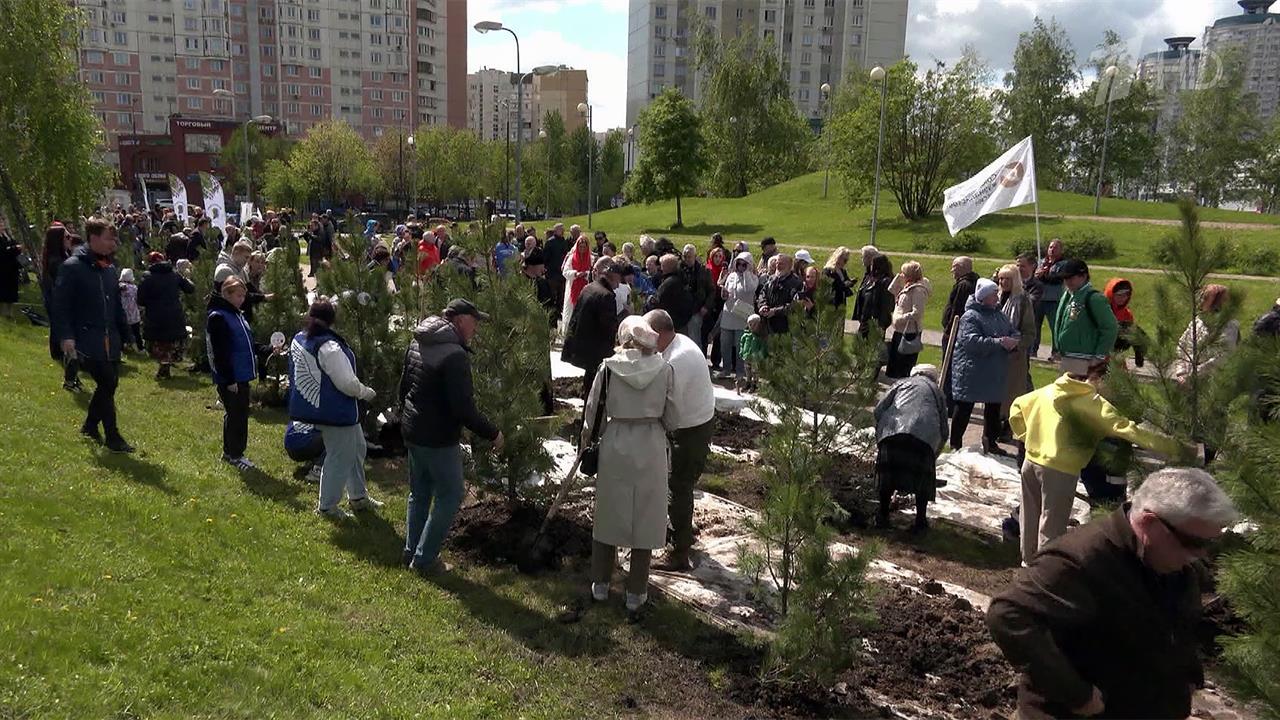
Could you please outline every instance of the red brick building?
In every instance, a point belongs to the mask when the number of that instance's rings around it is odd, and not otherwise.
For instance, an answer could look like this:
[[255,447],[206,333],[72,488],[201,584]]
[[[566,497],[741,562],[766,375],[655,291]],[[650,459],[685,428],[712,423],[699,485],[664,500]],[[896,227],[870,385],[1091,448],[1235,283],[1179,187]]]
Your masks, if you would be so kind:
[[[122,186],[137,198],[141,190],[139,180],[146,184],[149,198],[169,196],[167,175],[172,174],[184,180],[191,203],[200,205],[201,190],[198,173],[202,171],[224,176],[219,165],[223,148],[242,123],[226,120],[173,116],[168,119],[168,132],[163,134],[120,134],[118,141]],[[284,130],[279,123],[258,123],[257,128],[266,135],[274,135]],[[230,206],[232,198],[226,198]]]

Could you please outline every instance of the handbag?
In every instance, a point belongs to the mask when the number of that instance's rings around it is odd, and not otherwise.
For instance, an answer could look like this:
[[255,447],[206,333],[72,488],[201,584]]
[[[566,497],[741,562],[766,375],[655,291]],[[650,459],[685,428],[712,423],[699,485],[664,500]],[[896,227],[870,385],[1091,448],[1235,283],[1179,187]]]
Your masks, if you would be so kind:
[[600,450],[599,446],[602,433],[602,427],[605,417],[605,408],[611,371],[606,368],[603,379],[603,384],[596,410],[591,436],[586,446],[582,451],[582,455],[579,465],[579,471],[588,476],[595,476],[598,471]]
[[909,333],[904,333],[898,342],[897,349],[898,354],[903,355],[915,355],[920,353],[924,349],[923,336],[919,329],[919,324],[917,321],[918,329],[913,338]]

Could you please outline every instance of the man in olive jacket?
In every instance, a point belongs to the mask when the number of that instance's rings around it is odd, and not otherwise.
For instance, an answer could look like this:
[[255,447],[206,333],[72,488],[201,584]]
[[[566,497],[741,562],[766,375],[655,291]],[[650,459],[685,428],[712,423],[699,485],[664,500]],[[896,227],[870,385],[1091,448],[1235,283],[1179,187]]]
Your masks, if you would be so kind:
[[85,223],[86,243],[61,265],[54,290],[51,317],[52,332],[65,357],[77,357],[97,384],[88,406],[87,416],[79,432],[114,452],[131,453],[134,449],[119,433],[114,395],[118,384],[123,337],[128,337],[131,331],[125,316],[119,293],[119,271],[113,262],[117,243],[115,228],[104,220],[92,217]]
[[989,607],[987,621],[994,638],[1011,664],[1022,673],[1018,693],[1018,717],[1025,719],[1056,718],[1188,718],[1193,690],[1204,682],[1196,634],[1201,609],[1199,573],[1191,564],[1207,556],[1209,546],[1237,516],[1231,502],[1208,473],[1193,468],[1170,468],[1151,474],[1134,494],[1131,503],[1049,543]]
[[1119,326],[1106,295],[1091,286],[1088,266],[1083,260],[1067,259],[1059,265],[1058,273],[1062,278],[1066,290],[1058,305],[1053,337],[1053,351],[1063,355],[1096,359],[1108,356],[1112,351],[1119,332]]

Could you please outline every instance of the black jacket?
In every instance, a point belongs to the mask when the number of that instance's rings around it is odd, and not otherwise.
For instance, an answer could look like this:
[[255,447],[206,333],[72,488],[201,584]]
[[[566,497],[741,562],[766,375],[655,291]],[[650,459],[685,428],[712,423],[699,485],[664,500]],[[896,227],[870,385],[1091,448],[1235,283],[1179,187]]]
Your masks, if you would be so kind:
[[165,253],[167,261],[175,264],[182,259],[188,259],[187,251],[189,240],[186,236],[181,233],[176,233],[171,235],[165,246]]
[[51,323],[53,336],[59,343],[67,339],[75,340],[77,353],[93,360],[119,360],[121,352],[121,338],[131,333],[119,296],[119,271],[112,262],[104,262],[84,244],[62,264],[54,291]]
[[828,277],[831,283],[831,300],[833,305],[842,307],[846,305],[848,298],[854,295],[854,291],[851,280],[845,270],[837,268],[828,268],[823,270],[824,274]]
[[971,271],[957,280],[951,291],[942,315],[942,332],[949,335],[953,319],[961,316],[965,311],[969,299],[973,294],[976,288],[976,284],[979,278],[976,272]]
[[661,309],[666,311],[671,317],[676,330],[681,331],[686,327],[695,310],[694,299],[682,274],[678,271],[661,277],[655,293],[650,300],[647,309]]
[[[560,269],[571,245],[565,237],[553,236],[545,241],[543,249],[545,264],[549,271],[548,281],[564,283],[564,279]],[[523,244],[523,239],[518,240]]]
[[789,331],[789,310],[803,289],[803,281],[793,273],[788,273],[783,276],[775,276],[766,283],[762,299],[763,305],[772,309],[780,309],[777,313],[766,319],[771,333],[785,333]]
[[604,279],[598,279],[583,288],[567,327],[562,356],[567,362],[584,369],[594,368],[602,361],[613,354],[619,320],[617,311],[616,296]]
[[1028,568],[1021,570],[1013,584],[991,601],[987,620],[995,640],[1011,664],[1023,674],[1017,696],[1020,717],[1074,718],[1071,709],[1087,703],[1095,686],[1102,693],[1105,709],[1099,718],[1184,718],[1190,716],[1192,688],[1203,683],[1203,672],[1197,652],[1197,627],[1200,614],[1200,589],[1196,571],[1192,567],[1171,575],[1157,575],[1138,558],[1138,543],[1127,516],[1127,503],[1108,516],[1071,531],[1043,548]]
[[1280,337],[1280,306],[1274,306],[1271,310],[1259,318],[1253,325],[1253,334],[1270,337]]
[[137,299],[138,306],[145,310],[143,321],[144,337],[149,341],[176,342],[186,339],[186,319],[181,300],[181,293],[192,294],[195,289],[192,283],[174,270],[169,262],[154,263],[139,285]]
[[694,313],[703,308],[710,310],[714,305],[714,301],[718,296],[710,271],[705,265],[696,261],[691,265],[682,263],[680,269],[692,297]]
[[441,317],[433,316],[425,319],[416,328],[406,354],[400,384],[399,395],[402,406],[402,435],[407,443],[428,447],[448,447],[459,443],[463,426],[486,440],[495,440],[499,431],[475,406],[469,354],[452,324]]
[[860,324],[869,328],[871,322],[877,323],[882,330],[888,328],[891,322],[896,298],[889,292],[890,278],[877,278],[868,274],[864,279],[858,291],[853,317],[858,320]]

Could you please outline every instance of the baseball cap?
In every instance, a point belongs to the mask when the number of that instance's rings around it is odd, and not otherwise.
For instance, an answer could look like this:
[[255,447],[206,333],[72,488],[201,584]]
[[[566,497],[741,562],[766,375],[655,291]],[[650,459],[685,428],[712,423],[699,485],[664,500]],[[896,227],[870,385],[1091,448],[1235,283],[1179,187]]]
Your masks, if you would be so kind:
[[1080,275],[1085,275],[1089,273],[1089,269],[1086,263],[1082,260],[1071,258],[1073,259],[1067,259],[1061,262],[1056,273],[1062,277],[1072,277]]
[[445,310],[447,314],[454,316],[463,315],[470,315],[479,320],[488,320],[490,316],[478,308],[471,302],[464,298],[456,298],[448,302]]
[[794,259],[797,261],[802,261],[809,264],[813,264],[814,262],[813,257],[807,249],[800,249],[794,255]]

